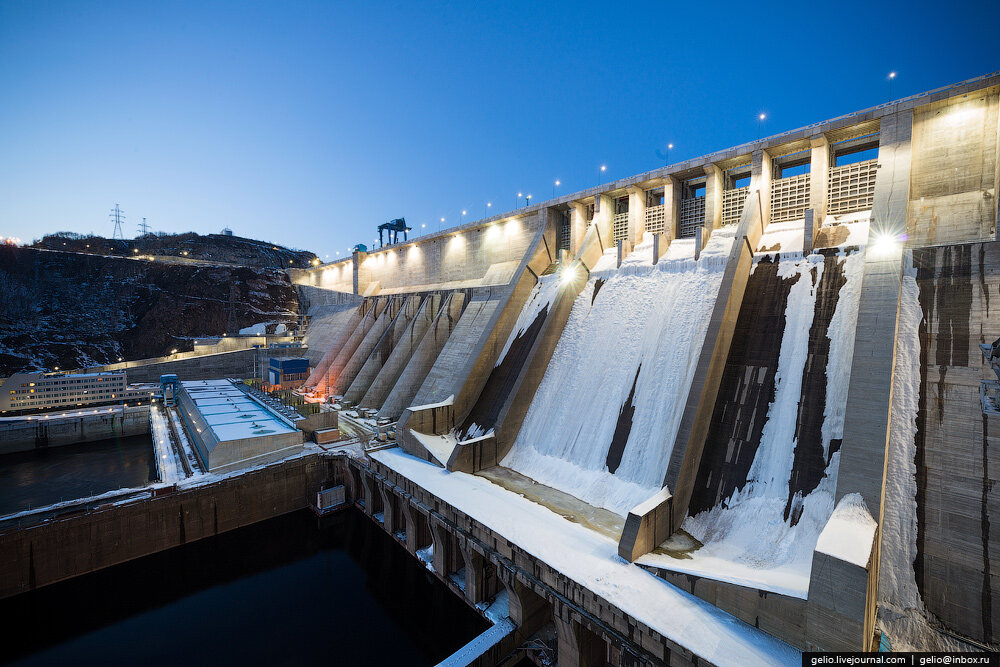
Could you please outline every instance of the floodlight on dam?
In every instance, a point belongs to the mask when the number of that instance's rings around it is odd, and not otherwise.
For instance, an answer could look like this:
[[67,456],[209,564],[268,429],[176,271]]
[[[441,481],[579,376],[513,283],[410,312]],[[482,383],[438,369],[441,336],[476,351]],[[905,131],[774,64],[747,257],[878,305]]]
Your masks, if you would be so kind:
[[895,253],[900,247],[900,238],[896,235],[884,232],[876,233],[872,246],[873,255],[877,257],[887,257]]

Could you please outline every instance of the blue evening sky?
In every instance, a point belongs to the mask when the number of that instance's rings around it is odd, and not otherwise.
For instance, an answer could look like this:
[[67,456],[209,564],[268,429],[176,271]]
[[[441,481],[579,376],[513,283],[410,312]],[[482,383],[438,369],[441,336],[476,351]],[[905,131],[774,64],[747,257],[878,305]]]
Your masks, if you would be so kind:
[[144,215],[154,230],[216,232],[221,228],[335,257],[357,242],[371,242],[376,224],[401,215],[417,228],[437,229],[442,216],[446,226],[482,217],[488,200],[497,212],[515,207],[519,190],[541,200],[552,196],[556,178],[563,194],[596,185],[599,165],[607,164],[606,181],[662,166],[657,153],[672,141],[671,161],[697,156],[757,138],[756,114],[765,111],[764,135],[776,133],[887,101],[887,72],[898,70],[893,96],[909,95],[1000,69],[994,4],[986,2],[797,2],[779,6],[760,2],[618,3],[142,2],[60,2],[0,0],[0,235],[30,239],[59,230],[112,234],[107,212],[118,201],[127,214],[126,237]]

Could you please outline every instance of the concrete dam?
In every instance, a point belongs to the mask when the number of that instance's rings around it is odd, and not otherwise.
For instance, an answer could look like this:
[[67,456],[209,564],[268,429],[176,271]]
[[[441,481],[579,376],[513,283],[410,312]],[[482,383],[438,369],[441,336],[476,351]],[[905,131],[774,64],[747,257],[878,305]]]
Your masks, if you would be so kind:
[[363,458],[349,461],[352,494],[361,506],[413,553],[430,554],[429,567],[472,604],[487,604],[503,591],[516,629],[503,646],[512,650],[550,627],[562,664],[798,664],[801,651],[997,649],[1000,555],[998,468],[991,463],[1000,428],[997,379],[987,350],[1000,335],[1000,244],[997,239],[1000,147],[1000,75],[993,74],[728,149],[321,266],[289,272],[310,305],[310,400],[331,402],[375,430],[394,423],[394,442],[371,441]]

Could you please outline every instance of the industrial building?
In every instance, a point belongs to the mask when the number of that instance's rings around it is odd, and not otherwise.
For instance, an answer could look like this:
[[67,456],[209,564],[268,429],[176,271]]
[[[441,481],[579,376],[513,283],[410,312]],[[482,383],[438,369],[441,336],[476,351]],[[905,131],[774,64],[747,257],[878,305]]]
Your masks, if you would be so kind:
[[269,361],[267,383],[274,388],[289,389],[298,387],[309,377],[309,360],[304,357],[295,357],[283,358],[271,357]]
[[199,380],[181,382],[174,395],[179,413],[201,463],[209,472],[224,472],[239,468],[271,462],[301,451],[304,435],[292,421],[276,412],[231,380]]
[[110,404],[144,403],[149,401],[159,388],[154,384],[128,384],[126,370],[89,373],[20,373],[10,376],[0,386],[0,413],[17,413],[50,409],[71,408]]

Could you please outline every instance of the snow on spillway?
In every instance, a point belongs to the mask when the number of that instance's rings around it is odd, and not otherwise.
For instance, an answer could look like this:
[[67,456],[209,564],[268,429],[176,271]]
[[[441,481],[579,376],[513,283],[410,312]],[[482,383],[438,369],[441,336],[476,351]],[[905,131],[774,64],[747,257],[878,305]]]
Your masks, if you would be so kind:
[[[745,484],[715,506],[686,519],[681,528],[703,544],[680,559],[657,553],[640,558],[640,563],[759,588],[804,599],[807,595],[813,550],[834,509],[839,454],[833,446],[842,436],[864,262],[863,252],[840,252],[844,282],[840,287],[835,310],[828,324],[829,352],[825,369],[826,381],[821,430],[822,456],[827,465],[818,484],[804,495],[790,486],[797,476],[793,470],[804,411],[820,409],[815,405],[802,406],[804,371],[810,352],[810,336],[824,270],[831,270],[821,254],[801,255],[801,233],[797,241],[798,252],[788,252],[791,231],[774,226],[759,244],[764,249],[781,236],[782,253],[765,261],[778,261],[777,278],[795,280],[788,292],[773,396]],[[753,270],[757,271],[764,256],[757,256]]]
[[633,507],[661,489],[670,452],[734,236],[735,226],[715,230],[699,261],[693,260],[694,243],[678,239],[655,267],[652,263],[651,234],[617,270],[616,249],[610,248],[596,264],[588,282],[575,303],[516,440],[502,464],[537,481],[624,516]]

